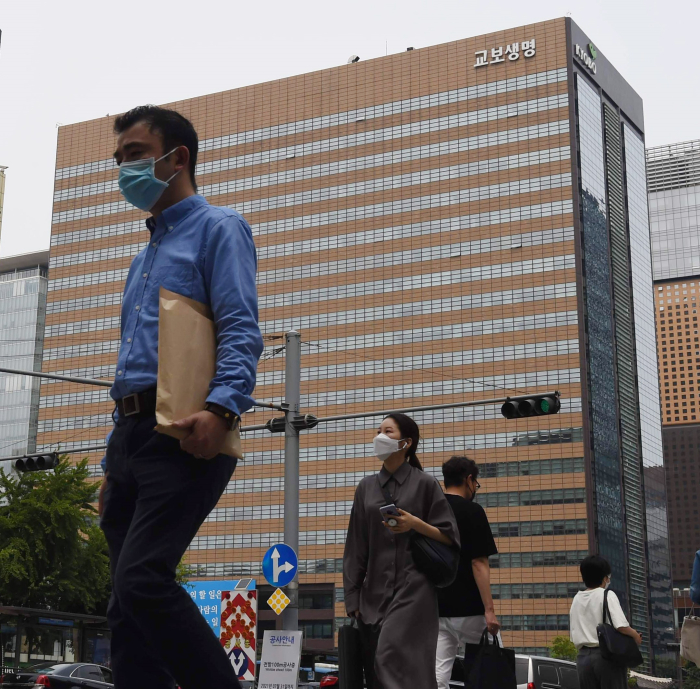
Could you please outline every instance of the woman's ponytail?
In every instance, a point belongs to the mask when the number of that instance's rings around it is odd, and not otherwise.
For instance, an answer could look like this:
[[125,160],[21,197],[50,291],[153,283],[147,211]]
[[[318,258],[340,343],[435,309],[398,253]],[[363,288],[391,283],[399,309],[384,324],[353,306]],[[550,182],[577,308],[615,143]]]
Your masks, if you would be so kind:
[[424,471],[421,463],[414,452],[409,452],[408,457],[408,461],[411,466],[421,471]]
[[412,442],[410,447],[407,452],[407,459],[410,465],[423,472],[423,468],[417,456],[417,450],[420,440],[420,435],[419,428],[415,421],[410,417],[401,413],[389,414],[386,418],[391,418],[397,423],[402,439],[410,438]]

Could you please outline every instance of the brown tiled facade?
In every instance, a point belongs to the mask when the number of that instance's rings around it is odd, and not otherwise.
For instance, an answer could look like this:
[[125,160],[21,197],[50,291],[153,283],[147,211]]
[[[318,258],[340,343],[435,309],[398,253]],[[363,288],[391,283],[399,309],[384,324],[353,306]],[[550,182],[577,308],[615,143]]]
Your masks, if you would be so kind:
[[655,293],[657,309],[657,338],[659,350],[659,369],[662,397],[662,413],[664,425],[686,424],[699,420],[698,403],[700,399],[700,388],[696,385],[697,376],[700,371],[700,338],[698,334],[698,305],[700,298],[700,279],[685,279],[655,284]]
[[[566,633],[570,600],[579,583],[578,561],[596,546],[588,392],[581,385],[587,379],[582,272],[573,67],[566,20],[560,19],[170,104],[193,121],[201,140],[197,182],[210,203],[238,208],[252,225],[259,256],[260,323],[268,346],[258,372],[257,400],[282,400],[284,359],[273,354],[283,332],[293,327],[302,334],[302,407],[319,416],[557,390],[564,401],[559,415],[505,422],[497,406],[415,414],[423,437],[421,460],[436,476],[444,459],[464,451],[482,465],[482,501],[494,526],[500,554],[493,562],[494,591],[507,645],[542,652],[556,634]],[[124,202],[117,190],[111,117],[59,128],[44,370],[104,378],[113,376],[119,337],[120,296],[130,261],[148,239],[143,215]],[[301,584],[336,586],[335,618],[343,618],[341,559],[349,509],[357,481],[379,467],[370,445],[377,420],[329,424],[301,434]],[[245,436],[246,459],[240,463],[226,494],[193,543],[187,558],[202,577],[259,576],[261,555],[282,534],[282,437],[256,431]],[[80,447],[101,442],[111,427],[108,393],[69,383],[43,384],[39,444]],[[264,423],[271,413],[256,411],[245,415],[244,425]],[[485,49],[490,64],[475,68],[476,56]],[[100,454],[92,453],[97,477]],[[504,61],[491,51],[503,47]]]
[[700,548],[700,523],[698,518],[700,507],[700,496],[697,489],[700,484],[700,466],[698,460],[700,453],[700,423],[666,425],[663,430],[664,456],[667,468],[667,480],[668,512],[672,569],[674,586],[683,588],[689,586],[696,551]]

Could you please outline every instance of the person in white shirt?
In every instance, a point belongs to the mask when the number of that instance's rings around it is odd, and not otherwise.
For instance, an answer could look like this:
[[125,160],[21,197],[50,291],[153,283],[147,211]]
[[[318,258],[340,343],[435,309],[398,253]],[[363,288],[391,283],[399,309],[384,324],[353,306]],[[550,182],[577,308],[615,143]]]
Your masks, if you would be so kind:
[[[570,638],[578,650],[577,665],[580,689],[623,689],[627,686],[626,669],[608,661],[601,656],[597,634],[597,626],[603,622],[604,593],[611,581],[611,568],[606,559],[598,555],[591,555],[582,561],[580,567],[582,578],[587,588],[577,593],[573,600],[570,612]],[[620,632],[633,638],[637,644],[641,644],[642,638],[629,624],[615,593],[611,590],[608,594],[608,606],[613,626]]]

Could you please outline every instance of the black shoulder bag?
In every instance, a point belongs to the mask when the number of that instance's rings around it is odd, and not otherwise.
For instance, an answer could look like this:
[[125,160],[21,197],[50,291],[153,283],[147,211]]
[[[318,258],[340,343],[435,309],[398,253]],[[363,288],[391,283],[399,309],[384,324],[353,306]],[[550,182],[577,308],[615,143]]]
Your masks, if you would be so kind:
[[634,639],[620,632],[613,626],[607,599],[609,591],[606,589],[604,593],[603,614],[603,622],[597,626],[597,633],[601,655],[605,659],[617,665],[629,668],[637,667],[643,663],[643,658],[639,648]]
[[[433,585],[438,588],[444,588],[453,583],[456,578],[460,559],[460,551],[453,546],[449,546],[415,532],[410,536],[410,546],[413,559],[417,569],[424,574]],[[380,486],[386,505],[395,504],[394,500],[386,487],[382,487],[380,482]]]

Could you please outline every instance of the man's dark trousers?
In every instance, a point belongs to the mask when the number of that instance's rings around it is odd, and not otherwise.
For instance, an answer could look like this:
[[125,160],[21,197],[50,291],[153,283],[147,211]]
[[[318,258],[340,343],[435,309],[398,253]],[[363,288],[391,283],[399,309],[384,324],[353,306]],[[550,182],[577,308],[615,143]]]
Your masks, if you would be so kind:
[[116,689],[173,689],[176,682],[183,689],[239,689],[239,684],[229,659],[191,597],[175,580],[176,568],[195,534],[224,491],[236,466],[236,459],[222,455],[210,460],[197,459],[180,449],[179,440],[154,432],[155,416],[118,419],[109,442],[106,457],[107,484],[105,489],[101,525],[109,545],[113,590],[107,613],[111,636],[112,666]]

